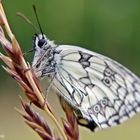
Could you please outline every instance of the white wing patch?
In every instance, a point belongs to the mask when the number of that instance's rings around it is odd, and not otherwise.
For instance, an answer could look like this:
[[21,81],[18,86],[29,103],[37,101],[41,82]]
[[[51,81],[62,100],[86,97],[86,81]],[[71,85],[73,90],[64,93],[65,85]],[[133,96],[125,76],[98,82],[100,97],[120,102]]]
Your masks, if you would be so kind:
[[61,60],[59,64],[56,68],[56,75],[54,81],[54,86],[58,91],[61,96],[75,109],[81,111],[82,117],[91,122],[95,122],[98,127],[103,128],[116,125],[131,117],[135,114],[140,111],[140,82],[139,78],[130,71],[120,64],[113,60],[104,56],[78,47],[65,45],[61,45],[56,48],[56,50],[60,51]]

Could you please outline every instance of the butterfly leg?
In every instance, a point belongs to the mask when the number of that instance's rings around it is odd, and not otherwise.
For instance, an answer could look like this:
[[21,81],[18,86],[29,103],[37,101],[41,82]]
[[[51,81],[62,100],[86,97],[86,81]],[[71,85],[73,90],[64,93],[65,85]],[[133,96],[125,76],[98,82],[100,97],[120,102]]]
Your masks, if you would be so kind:
[[34,51],[34,49],[32,49],[28,51],[24,53],[23,52],[23,56],[27,56],[29,53]]
[[51,86],[56,73],[53,73],[52,78],[50,80],[46,89],[46,92],[44,100],[43,109],[45,105],[47,100],[47,96]]

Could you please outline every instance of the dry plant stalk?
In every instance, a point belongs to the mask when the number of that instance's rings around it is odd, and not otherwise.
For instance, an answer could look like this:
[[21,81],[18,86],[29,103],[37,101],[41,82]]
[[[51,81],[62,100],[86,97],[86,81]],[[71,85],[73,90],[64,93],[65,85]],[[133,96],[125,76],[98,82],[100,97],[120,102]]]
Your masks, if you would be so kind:
[[73,111],[70,107],[69,105],[64,102],[63,104],[63,108],[66,114],[66,116],[67,120],[66,120],[62,118],[63,126],[64,126],[64,130],[68,140],[79,140],[79,131],[78,126],[75,115],[74,115]]
[[[1,1],[0,2],[0,41],[3,46],[3,47],[7,54],[7,56],[1,53],[0,52],[0,57],[7,66],[7,67],[3,66],[3,67],[18,83],[24,91],[29,100],[35,105],[47,113],[47,114],[52,120],[55,124],[58,129],[61,136],[61,137],[56,133],[55,134],[51,132],[51,130],[46,122],[42,120],[40,116],[31,109],[31,106],[26,103],[21,99],[21,102],[24,109],[26,113],[22,113],[20,112],[23,117],[25,118],[25,122],[33,129],[38,133],[43,140],[61,140],[62,136],[64,140],[78,140],[79,138],[78,126],[74,115],[73,114],[72,110],[67,106],[66,105],[65,112],[66,110],[67,121],[63,119],[64,131],[63,130],[60,126],[61,126],[59,122],[57,120],[48,103],[46,102],[45,106],[44,103],[44,97],[39,86],[38,81],[38,80],[34,74],[33,71],[31,71],[29,63],[27,63],[23,57],[23,55],[20,47],[18,43],[9,26]],[[2,25],[10,39],[10,41],[5,37],[4,32],[2,28]]]
[[[23,108],[25,112],[20,112],[22,111],[17,110],[23,117],[25,119],[25,123],[29,125],[34,131],[36,131],[43,140],[62,140],[60,136],[58,135],[57,131],[52,132],[47,122],[42,119],[41,116],[34,111],[32,109],[30,105],[31,104],[27,104],[20,96],[21,103]],[[62,118],[63,125],[64,127],[64,131],[66,135],[67,139],[68,140],[79,140],[79,132],[77,122],[75,117],[73,113],[71,108],[67,105],[66,104],[64,110],[65,108],[66,116],[67,120],[66,120]]]

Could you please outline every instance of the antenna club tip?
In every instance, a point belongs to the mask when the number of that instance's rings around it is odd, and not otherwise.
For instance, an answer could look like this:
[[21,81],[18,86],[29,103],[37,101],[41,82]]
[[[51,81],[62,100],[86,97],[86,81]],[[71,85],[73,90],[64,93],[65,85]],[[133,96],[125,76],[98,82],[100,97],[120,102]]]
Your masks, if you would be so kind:
[[36,11],[36,7],[34,3],[32,6],[34,10],[35,11]]

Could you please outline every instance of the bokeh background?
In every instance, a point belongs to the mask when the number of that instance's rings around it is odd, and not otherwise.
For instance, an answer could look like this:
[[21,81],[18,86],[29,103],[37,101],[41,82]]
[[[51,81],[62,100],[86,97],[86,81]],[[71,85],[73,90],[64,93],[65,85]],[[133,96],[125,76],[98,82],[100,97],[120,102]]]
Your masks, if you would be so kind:
[[[25,22],[20,18],[16,16],[16,12],[20,11],[30,18],[33,24],[37,26],[36,20],[32,9],[32,5],[35,4],[37,7],[39,17],[43,30],[51,40],[52,38],[58,44],[71,44],[84,47],[99,53],[103,54],[112,58],[118,61],[129,68],[135,73],[140,76],[140,1],[138,0],[92,0],[68,0],[70,1],[62,0],[39,0],[3,0],[3,4],[11,27],[21,46],[24,52],[26,52],[32,48],[32,37],[35,32],[32,27]],[[18,95],[24,95],[20,89],[15,81],[7,75],[7,73],[0,67],[0,139],[9,140],[26,140],[24,139],[36,140],[41,139],[29,128],[24,123],[22,117],[15,111],[14,107],[21,108]],[[80,134],[81,140],[119,140],[117,139],[124,140],[124,139],[131,140],[133,139],[138,140],[140,139],[140,114],[139,114],[123,124],[118,126],[95,133],[90,132],[84,128],[80,128]],[[55,111],[58,111],[57,106],[53,105],[54,101],[54,95],[52,94],[49,100],[53,106]],[[32,53],[28,55],[27,54],[26,59],[31,62],[33,54]],[[3,64],[0,60],[1,66]],[[1,52],[3,50],[0,48]]]

